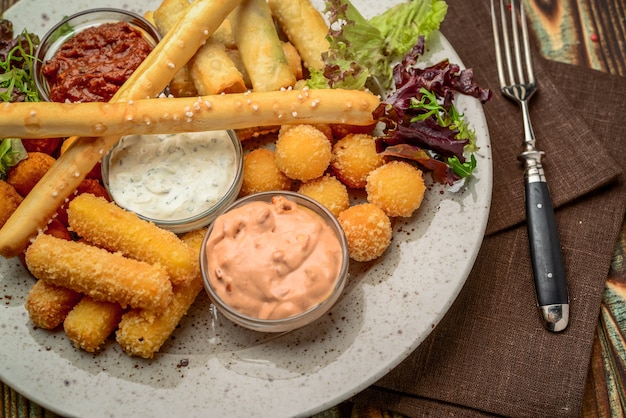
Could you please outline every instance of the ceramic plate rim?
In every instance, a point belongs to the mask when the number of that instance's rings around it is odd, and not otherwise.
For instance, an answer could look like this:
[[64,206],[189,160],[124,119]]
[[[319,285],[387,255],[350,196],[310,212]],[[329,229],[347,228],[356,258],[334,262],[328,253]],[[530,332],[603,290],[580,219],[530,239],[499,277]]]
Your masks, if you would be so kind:
[[[477,256],[485,231],[491,199],[492,176],[490,140],[482,106],[475,99],[461,98],[459,108],[466,112],[479,140],[477,179],[462,192],[452,193],[433,186],[424,216],[432,221],[413,220],[395,225],[392,255],[380,262],[361,266],[347,294],[315,330],[328,335],[291,334],[263,340],[261,344],[210,356],[192,353],[184,354],[184,343],[172,344],[178,351],[162,353],[152,362],[129,358],[111,343],[97,356],[74,349],[59,330],[41,338],[42,330],[34,330],[23,307],[24,288],[28,289],[30,279],[19,270],[19,261],[0,258],[0,301],[0,328],[4,334],[0,352],[0,379],[20,393],[50,410],[63,415],[131,415],[144,414],[167,415],[168,411],[180,411],[183,407],[188,415],[218,413],[234,415],[305,416],[325,410],[359,392],[386,374],[409,355],[431,332],[455,300],[469,274]],[[400,263],[387,267],[395,260],[407,260],[411,251],[438,244],[433,240],[438,234],[451,243],[455,233],[460,233],[468,242],[459,246],[460,260],[449,258],[431,261],[451,263],[449,279],[440,281],[443,270],[439,267],[420,273],[420,277],[433,277],[437,284],[432,292],[404,280],[416,273]],[[4,18],[30,24],[29,29],[40,34],[62,17],[74,13],[61,3],[42,0],[22,0],[5,12]],[[71,8],[109,6],[140,12],[157,6],[157,0],[138,0],[132,8],[122,0],[97,0],[89,2],[73,2]],[[394,0],[379,2],[354,0],[366,17],[400,1]],[[386,320],[399,320],[397,329],[387,323],[389,330],[372,320],[375,310],[386,306],[395,311]],[[306,369],[299,376],[297,367],[290,369],[271,356],[270,348],[293,357],[293,362]],[[462,65],[461,60],[442,34],[439,40],[439,53]],[[451,227],[464,230],[455,232],[441,226],[440,218],[449,214],[467,217],[468,225],[456,220]],[[407,322],[428,319],[416,327],[418,335],[402,335],[403,325],[410,331],[414,325]],[[182,357],[201,363],[187,369],[180,362]],[[245,359],[245,353],[257,354],[257,348],[268,357]],[[421,313],[407,310],[415,300],[420,304]],[[318,368],[313,363],[318,355],[326,361]],[[101,370],[91,366],[92,361],[107,365]],[[108,361],[117,362],[121,371],[109,366]],[[400,298],[393,298],[396,291],[403,293]],[[286,388],[292,390],[286,395],[280,395]],[[159,373],[166,373],[167,378],[159,379]],[[29,15],[29,10],[36,10],[36,16]],[[248,365],[241,358],[257,364]],[[405,308],[406,318],[399,314]],[[337,318],[344,313],[348,318]]]

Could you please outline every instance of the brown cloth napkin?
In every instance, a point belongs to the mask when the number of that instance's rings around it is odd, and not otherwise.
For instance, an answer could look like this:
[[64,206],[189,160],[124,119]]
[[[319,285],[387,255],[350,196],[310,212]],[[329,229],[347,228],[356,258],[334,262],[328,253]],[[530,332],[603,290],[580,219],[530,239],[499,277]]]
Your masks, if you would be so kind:
[[456,49],[465,65],[474,69],[479,84],[494,89],[494,98],[485,107],[491,138],[494,180],[492,205],[486,235],[474,267],[461,293],[443,320],[413,354],[378,382],[351,400],[357,403],[365,403],[411,416],[463,416],[568,417],[580,415],[592,344],[611,256],[624,218],[626,195],[622,174],[626,152],[626,79],[594,71],[541,59],[537,50],[534,55],[539,91],[531,102],[531,115],[538,145],[547,155],[544,165],[555,205],[569,284],[571,316],[569,328],[559,334],[550,333],[543,328],[536,306],[524,215],[523,169],[516,158],[522,147],[523,131],[519,106],[502,98],[498,90],[488,2],[448,0],[449,10],[442,31]]

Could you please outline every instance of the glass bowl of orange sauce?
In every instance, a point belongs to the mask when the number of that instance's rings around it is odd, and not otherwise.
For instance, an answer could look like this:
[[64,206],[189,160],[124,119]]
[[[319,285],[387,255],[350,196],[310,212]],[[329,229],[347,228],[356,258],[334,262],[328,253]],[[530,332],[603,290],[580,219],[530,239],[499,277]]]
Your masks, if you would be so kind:
[[302,327],[316,320],[329,311],[341,295],[348,277],[349,257],[347,242],[341,226],[333,215],[323,205],[308,197],[291,191],[269,191],[246,196],[236,201],[229,207],[208,227],[201,250],[200,260],[205,289],[218,311],[231,321],[243,327],[259,332],[286,332]]

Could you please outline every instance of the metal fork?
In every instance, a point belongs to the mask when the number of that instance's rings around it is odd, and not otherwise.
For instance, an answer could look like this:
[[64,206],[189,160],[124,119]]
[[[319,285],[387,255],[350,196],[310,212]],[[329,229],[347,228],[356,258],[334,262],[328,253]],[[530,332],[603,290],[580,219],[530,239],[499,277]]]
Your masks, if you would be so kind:
[[[524,150],[517,156],[525,165],[526,214],[531,258],[538,306],[545,326],[550,331],[557,332],[565,329],[569,321],[569,298],[560,242],[552,203],[542,163],[544,152],[536,149],[536,142],[531,123],[528,102],[538,88],[533,69],[528,31],[523,4],[517,7],[514,0],[510,3],[510,28],[504,0],[500,0],[499,11],[494,7],[494,0],[491,0],[491,12],[498,73],[501,91],[504,96],[518,103],[522,110],[524,133]],[[512,36],[512,46],[510,40]]]

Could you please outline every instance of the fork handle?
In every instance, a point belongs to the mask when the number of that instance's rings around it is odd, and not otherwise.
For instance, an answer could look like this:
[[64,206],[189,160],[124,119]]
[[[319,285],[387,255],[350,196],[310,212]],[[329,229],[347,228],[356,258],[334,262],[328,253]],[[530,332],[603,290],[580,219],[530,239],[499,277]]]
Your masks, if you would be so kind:
[[559,236],[552,201],[541,163],[542,152],[535,151],[528,154],[534,154],[532,159],[524,153],[519,157],[526,162],[525,181],[527,222],[532,266],[533,270],[537,301],[545,326],[548,330],[556,332],[564,330],[567,326],[569,319],[569,300],[567,284]]

